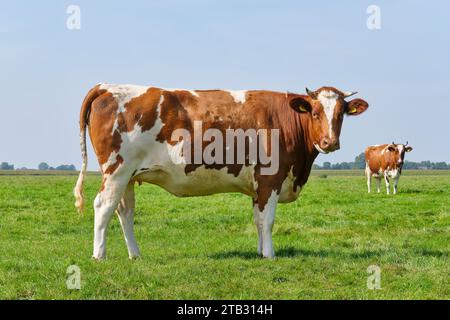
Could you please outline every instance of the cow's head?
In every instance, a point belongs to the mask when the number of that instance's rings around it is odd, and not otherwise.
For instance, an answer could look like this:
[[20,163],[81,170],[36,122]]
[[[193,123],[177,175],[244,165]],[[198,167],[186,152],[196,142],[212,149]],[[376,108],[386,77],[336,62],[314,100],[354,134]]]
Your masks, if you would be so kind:
[[355,99],[348,101],[344,100],[358,92],[343,92],[332,87],[323,87],[315,91],[306,90],[308,95],[293,95],[289,96],[289,105],[297,112],[303,113],[309,117],[310,121],[310,137],[316,149],[322,153],[326,153],[334,151],[340,148],[339,140],[344,114],[352,116],[358,115],[364,112],[368,107],[368,103],[361,99]]
[[413,150],[413,148],[407,144],[409,143],[407,141],[406,144],[396,144],[393,142],[387,146],[385,150],[390,153],[391,153],[395,160],[397,164],[397,166],[401,168],[404,162],[405,152],[409,152]]

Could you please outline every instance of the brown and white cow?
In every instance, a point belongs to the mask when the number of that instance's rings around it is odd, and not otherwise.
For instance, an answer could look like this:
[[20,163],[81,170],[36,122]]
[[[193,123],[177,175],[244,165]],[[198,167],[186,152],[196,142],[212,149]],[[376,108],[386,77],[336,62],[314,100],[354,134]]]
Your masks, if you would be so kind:
[[381,178],[384,177],[386,185],[387,194],[390,194],[390,183],[389,178],[394,179],[394,188],[393,193],[396,194],[398,183],[401,173],[404,160],[405,152],[409,152],[412,151],[412,147],[408,146],[408,142],[405,144],[395,144],[393,141],[392,144],[375,145],[367,147],[365,151],[366,167],[365,172],[366,172],[368,192],[369,194],[371,191],[371,177],[375,177],[377,180],[377,192],[380,193],[380,188]]
[[[315,91],[307,91],[307,95],[258,90],[241,91],[165,89],[154,87],[127,85],[99,84],[89,91],[82,105],[80,116],[80,133],[83,164],[74,192],[78,209],[83,211],[84,203],[82,188],[87,165],[86,142],[86,126],[103,175],[102,185],[94,201],[95,218],[93,258],[104,259],[106,252],[106,230],[113,213],[117,210],[131,259],[140,255],[133,231],[135,201],[134,196],[134,183],[146,182],[158,185],[177,196],[197,196],[228,192],[239,192],[250,196],[253,201],[254,220],[258,231],[258,253],[269,258],[275,257],[272,242],[272,230],[277,202],[294,202],[308,178],[313,163],[319,152],[326,153],[339,149],[339,138],[344,115],[358,115],[369,107],[363,99],[343,100],[356,93],[346,93],[331,87],[323,87]],[[262,137],[266,143],[258,146],[258,158],[250,159],[250,147],[255,139]],[[244,134],[244,140],[232,145],[239,137],[228,134],[231,129]],[[207,148],[216,158],[215,162],[204,158]],[[265,152],[276,165],[261,161]],[[191,134],[195,139],[180,137],[174,132]],[[216,160],[221,153],[226,154],[227,161]],[[195,130],[199,131],[203,140],[198,144]],[[217,144],[224,136],[227,140],[225,144]],[[242,152],[244,161],[237,161]]]

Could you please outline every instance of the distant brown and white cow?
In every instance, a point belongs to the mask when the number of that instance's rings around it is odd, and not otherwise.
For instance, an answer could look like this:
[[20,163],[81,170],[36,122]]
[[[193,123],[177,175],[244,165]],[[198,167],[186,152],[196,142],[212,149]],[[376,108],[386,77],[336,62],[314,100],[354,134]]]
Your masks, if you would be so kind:
[[[253,198],[254,219],[258,232],[258,253],[269,258],[273,258],[272,232],[277,202],[292,202],[297,198],[310,173],[311,167],[319,152],[326,153],[339,149],[339,138],[344,115],[359,115],[369,107],[363,99],[343,100],[356,93],[346,93],[331,87],[323,87],[315,91],[307,91],[307,95],[257,90],[242,91],[165,89],[154,87],[127,85],[99,84],[89,91],[82,105],[80,116],[80,133],[83,164],[74,192],[78,209],[83,211],[84,203],[82,188],[87,165],[86,142],[87,125],[92,144],[100,165],[103,177],[101,187],[94,201],[95,218],[93,258],[102,259],[106,254],[106,230],[113,213],[117,210],[130,257],[134,258],[140,255],[133,231],[135,199],[134,194],[134,183],[146,182],[158,185],[177,196],[197,196],[228,192],[240,192]],[[251,147],[256,140],[266,142],[257,146],[257,157],[252,158]],[[270,163],[263,160],[264,154],[270,157]],[[200,133],[202,142],[197,141],[196,134]],[[185,134],[195,136],[186,138]]]
[[376,145],[367,147],[365,151],[366,167],[365,172],[366,172],[368,192],[369,194],[371,191],[371,177],[375,177],[377,180],[377,192],[380,193],[380,188],[381,178],[384,177],[386,185],[387,194],[390,194],[390,183],[389,178],[394,179],[394,188],[393,193],[396,194],[398,182],[400,177],[404,160],[405,152],[409,152],[412,151],[412,147],[407,144],[395,144],[394,142],[391,144]]

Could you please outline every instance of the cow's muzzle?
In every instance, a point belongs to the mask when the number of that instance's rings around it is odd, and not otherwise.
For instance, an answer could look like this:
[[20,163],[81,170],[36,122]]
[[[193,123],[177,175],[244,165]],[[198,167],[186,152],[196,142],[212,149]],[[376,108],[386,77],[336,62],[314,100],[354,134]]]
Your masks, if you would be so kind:
[[340,143],[338,139],[334,139],[326,137],[324,138],[322,138],[319,144],[320,149],[324,151],[326,153],[335,151],[340,149]]

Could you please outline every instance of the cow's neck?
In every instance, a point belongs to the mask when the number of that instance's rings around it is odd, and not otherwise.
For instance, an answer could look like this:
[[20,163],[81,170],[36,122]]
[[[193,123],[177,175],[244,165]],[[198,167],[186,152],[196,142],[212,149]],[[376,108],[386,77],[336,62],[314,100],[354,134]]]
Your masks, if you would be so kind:
[[301,114],[293,110],[289,105],[287,95],[276,93],[278,94],[266,94],[266,101],[267,111],[266,118],[273,121],[272,127],[281,129],[281,149],[283,153],[280,156],[280,168],[284,169],[279,172],[283,179],[288,173],[292,169],[295,179],[294,188],[303,186],[307,182],[312,165],[318,154],[311,136],[311,120],[309,116],[305,114]]
[[294,187],[302,187],[307,181],[313,164],[315,160],[318,155],[318,152],[314,145],[314,141],[312,139],[312,130],[311,119],[308,115],[295,114],[299,119],[300,126],[299,131],[300,136],[298,138],[298,142],[295,147],[295,155],[294,170],[296,178],[295,185]]

